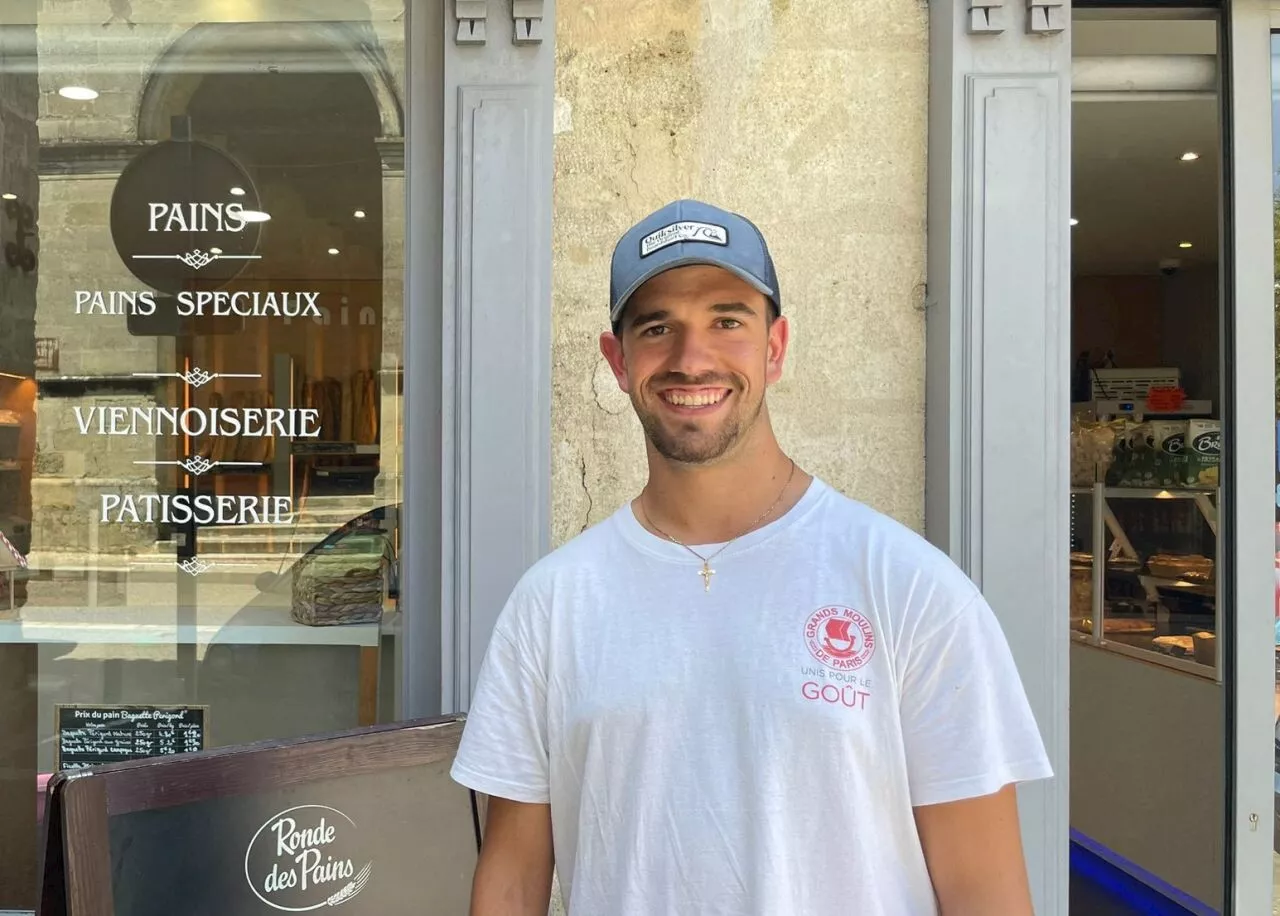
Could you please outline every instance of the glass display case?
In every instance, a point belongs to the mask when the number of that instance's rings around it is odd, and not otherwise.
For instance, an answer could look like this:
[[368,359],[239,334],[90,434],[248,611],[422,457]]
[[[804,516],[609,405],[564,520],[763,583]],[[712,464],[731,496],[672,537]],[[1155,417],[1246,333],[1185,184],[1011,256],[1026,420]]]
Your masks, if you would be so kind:
[[1221,423],[1206,417],[1178,417],[1168,410],[1161,417],[1119,416],[1097,410],[1076,415],[1073,439],[1071,509],[1070,616],[1074,640],[1218,680],[1220,671],[1219,608],[1218,473],[1221,449]]

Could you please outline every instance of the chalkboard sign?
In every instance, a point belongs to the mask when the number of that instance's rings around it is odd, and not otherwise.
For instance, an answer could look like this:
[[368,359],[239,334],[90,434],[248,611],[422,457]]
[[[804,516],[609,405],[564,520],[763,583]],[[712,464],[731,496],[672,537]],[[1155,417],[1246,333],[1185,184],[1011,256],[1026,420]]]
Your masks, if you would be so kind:
[[76,769],[126,761],[202,751],[205,746],[207,706],[115,706],[62,704],[55,706],[56,769]]
[[477,799],[448,775],[463,727],[461,716],[363,728],[335,735],[215,749],[183,757],[161,757],[55,774],[50,783],[50,818],[46,823],[40,916],[277,916],[281,913],[336,910],[335,916],[376,916],[410,912],[427,916],[467,916],[479,842]]

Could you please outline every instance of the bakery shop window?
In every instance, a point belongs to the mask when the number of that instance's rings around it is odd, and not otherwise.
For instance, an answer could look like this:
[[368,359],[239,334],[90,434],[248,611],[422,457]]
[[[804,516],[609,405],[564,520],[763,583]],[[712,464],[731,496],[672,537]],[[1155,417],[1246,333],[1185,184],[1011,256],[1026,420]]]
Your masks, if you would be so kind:
[[[1219,104],[1211,83],[1198,92],[1123,93],[1124,67],[1122,33],[1113,30],[1089,61],[1089,79],[1073,90],[1072,349],[1070,628],[1078,641],[1211,677],[1219,672],[1219,477],[1224,447],[1220,356],[1219,171]],[[1214,23],[1165,23],[1180,28],[1179,42],[1202,42],[1208,55],[1214,52]]]
[[399,599],[404,236],[404,3],[128,4],[105,0],[64,3],[0,0],[4,67],[0,67],[0,221],[5,257],[0,259],[0,673],[0,761],[0,911],[33,909],[38,798],[52,772],[97,763],[340,730],[399,717],[394,665],[402,608]]

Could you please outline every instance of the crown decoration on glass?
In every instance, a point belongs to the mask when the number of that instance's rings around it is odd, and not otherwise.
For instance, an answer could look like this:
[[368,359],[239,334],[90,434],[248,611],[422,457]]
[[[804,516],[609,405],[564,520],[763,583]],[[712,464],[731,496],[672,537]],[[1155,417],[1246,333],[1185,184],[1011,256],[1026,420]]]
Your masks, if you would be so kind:
[[222,260],[255,260],[260,259],[262,255],[242,255],[208,252],[199,249],[195,249],[186,253],[168,255],[158,254],[136,254],[131,256],[135,259],[148,260],[177,260],[197,271],[215,261]]
[[199,388],[219,378],[239,378],[260,379],[262,374],[227,373],[210,372],[199,367],[193,367],[185,372],[155,372],[133,373],[133,377],[162,378],[175,378],[180,379],[193,387]]
[[195,557],[191,557],[178,562],[179,568],[194,577],[199,575],[214,567],[214,563]]
[[180,461],[136,460],[133,464],[155,466],[174,466],[182,468],[194,476],[200,476],[219,467],[261,467],[264,462],[238,461],[212,461],[200,455],[196,455]]

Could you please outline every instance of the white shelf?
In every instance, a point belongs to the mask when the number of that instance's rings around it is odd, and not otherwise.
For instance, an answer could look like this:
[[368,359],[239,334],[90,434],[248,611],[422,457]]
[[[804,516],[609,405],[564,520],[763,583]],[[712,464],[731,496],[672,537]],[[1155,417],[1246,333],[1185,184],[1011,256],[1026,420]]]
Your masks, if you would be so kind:
[[1171,410],[1150,409],[1144,400],[1134,399],[1101,399],[1073,406],[1077,407],[1091,409],[1099,416],[1183,417],[1211,417],[1213,411],[1211,400],[1185,400],[1179,408]]
[[140,645],[316,645],[374,647],[379,646],[381,627],[378,623],[338,626],[306,626],[293,621],[285,607],[234,608],[213,607],[197,609],[192,623],[178,624],[173,607],[28,607],[17,610],[18,619],[0,619],[0,644],[29,643]]
[[[1145,488],[1106,487],[1103,491],[1104,498],[1133,499],[1175,499],[1192,500],[1210,496],[1217,496],[1218,492],[1217,488],[1169,488],[1165,489]],[[1093,494],[1093,487],[1072,487],[1070,492],[1074,495],[1088,496]]]

